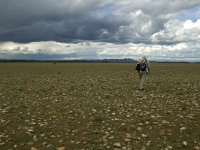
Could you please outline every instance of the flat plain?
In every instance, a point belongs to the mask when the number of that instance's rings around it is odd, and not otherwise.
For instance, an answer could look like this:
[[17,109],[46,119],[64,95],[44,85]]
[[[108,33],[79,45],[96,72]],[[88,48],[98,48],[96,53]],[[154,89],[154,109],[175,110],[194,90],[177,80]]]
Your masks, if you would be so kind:
[[174,63],[151,63],[151,73],[148,77],[145,83],[145,91],[138,91],[139,80],[134,63],[50,63],[0,63],[0,149],[3,150],[63,150],[104,150],[108,149],[123,150],[168,150],[173,149],[200,150],[200,64]]

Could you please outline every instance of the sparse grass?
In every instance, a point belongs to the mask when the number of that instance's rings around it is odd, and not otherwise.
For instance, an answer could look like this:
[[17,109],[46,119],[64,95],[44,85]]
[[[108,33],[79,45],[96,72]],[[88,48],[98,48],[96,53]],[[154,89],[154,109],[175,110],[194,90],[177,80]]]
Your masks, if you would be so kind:
[[[39,150],[46,149],[52,150],[62,146],[68,149],[114,149],[114,143],[120,142],[121,146],[119,149],[129,149],[138,150],[146,148],[151,150],[172,149],[198,149],[200,146],[200,98],[199,94],[200,88],[200,64],[151,64],[152,68],[152,72],[148,78],[145,86],[145,90],[141,92],[137,90],[139,82],[136,71],[134,70],[135,64],[127,63],[0,63],[0,149],[29,150],[32,146]],[[182,144],[185,140],[186,145]]]

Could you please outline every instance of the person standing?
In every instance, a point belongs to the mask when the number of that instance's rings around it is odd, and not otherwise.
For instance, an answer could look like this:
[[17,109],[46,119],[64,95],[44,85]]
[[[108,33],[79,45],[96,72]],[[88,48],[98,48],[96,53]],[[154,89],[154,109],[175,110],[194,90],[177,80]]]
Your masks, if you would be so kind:
[[144,90],[144,83],[146,79],[148,74],[150,74],[150,64],[146,57],[144,55],[142,58],[141,57],[137,63],[136,68],[137,72],[138,71],[140,82],[139,86],[139,90]]

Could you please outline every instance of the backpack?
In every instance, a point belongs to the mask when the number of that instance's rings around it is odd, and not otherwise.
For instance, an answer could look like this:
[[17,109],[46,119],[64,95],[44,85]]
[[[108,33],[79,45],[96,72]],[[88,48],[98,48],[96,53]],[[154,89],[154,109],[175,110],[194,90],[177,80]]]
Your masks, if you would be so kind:
[[135,70],[140,71],[140,65],[141,64],[137,63]]
[[141,62],[143,63],[140,63],[140,70],[142,71],[146,71],[146,69],[147,67],[145,62]]

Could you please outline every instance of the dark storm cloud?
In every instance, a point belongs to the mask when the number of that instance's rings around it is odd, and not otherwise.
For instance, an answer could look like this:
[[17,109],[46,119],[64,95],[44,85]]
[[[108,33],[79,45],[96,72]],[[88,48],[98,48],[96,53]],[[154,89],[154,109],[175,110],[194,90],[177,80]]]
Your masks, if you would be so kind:
[[200,3],[194,0],[190,1],[185,0],[181,1],[162,1],[157,2],[150,0],[137,1],[127,0],[122,1],[118,0],[107,0],[109,1],[95,0],[36,0],[32,1],[28,0],[14,0],[16,1],[0,0],[0,41],[11,41],[23,43],[38,41],[49,41],[70,42],[74,42],[82,40],[111,42],[116,43],[127,43],[131,42],[136,43],[151,43],[150,37],[164,28],[164,23],[175,16],[177,12],[185,9],[189,9]]

